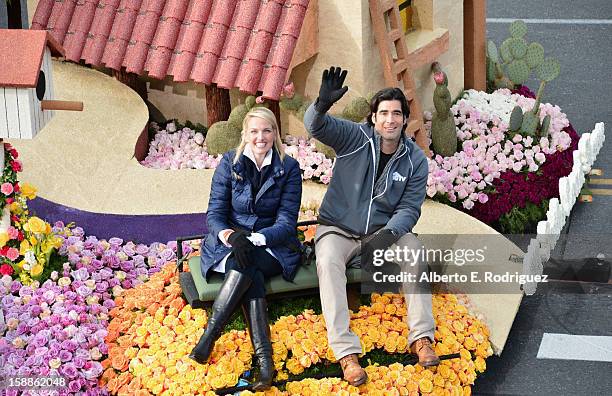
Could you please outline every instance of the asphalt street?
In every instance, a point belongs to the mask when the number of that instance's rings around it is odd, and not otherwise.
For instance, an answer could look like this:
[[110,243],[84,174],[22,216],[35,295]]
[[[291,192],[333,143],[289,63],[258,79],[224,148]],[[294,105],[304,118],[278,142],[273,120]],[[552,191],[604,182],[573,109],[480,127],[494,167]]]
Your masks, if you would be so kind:
[[[590,177],[589,188],[598,190],[591,203],[576,203],[566,223],[562,240],[555,251],[554,259],[545,265],[545,272],[557,279],[565,279],[540,286],[536,295],[524,297],[503,353],[489,359],[486,373],[477,379],[473,393],[483,395],[612,395],[612,284],[609,273],[612,256],[612,109],[609,98],[612,87],[610,76],[612,60],[612,2],[608,0],[517,1],[489,0],[487,4],[487,36],[499,45],[508,35],[509,20],[523,19],[528,26],[527,40],[542,43],[546,56],[556,57],[561,63],[561,75],[546,86],[543,101],[559,105],[579,134],[591,132],[597,122],[605,122],[607,140],[600,152],[594,167],[602,171],[602,175]],[[552,348],[543,341],[554,337],[568,341],[561,347]],[[533,78],[526,83],[534,92],[540,82]]]

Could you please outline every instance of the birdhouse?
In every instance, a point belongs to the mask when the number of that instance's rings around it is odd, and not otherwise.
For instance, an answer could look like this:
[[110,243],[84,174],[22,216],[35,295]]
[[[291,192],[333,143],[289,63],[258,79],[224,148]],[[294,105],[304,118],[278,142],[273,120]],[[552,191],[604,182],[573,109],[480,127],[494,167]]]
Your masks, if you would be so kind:
[[51,56],[63,56],[64,51],[60,44],[46,31],[11,29],[0,29],[0,138],[23,139],[31,139],[50,121],[54,114],[53,109],[59,109],[58,103],[53,102],[53,84]]

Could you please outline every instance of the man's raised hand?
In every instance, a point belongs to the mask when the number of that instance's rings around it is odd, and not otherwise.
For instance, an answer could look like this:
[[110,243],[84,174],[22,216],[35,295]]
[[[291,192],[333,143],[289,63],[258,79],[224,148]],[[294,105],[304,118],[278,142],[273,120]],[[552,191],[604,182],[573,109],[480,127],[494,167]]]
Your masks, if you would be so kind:
[[332,67],[328,70],[324,70],[318,98],[315,103],[315,107],[319,112],[324,113],[328,111],[332,106],[336,102],[347,92],[348,87],[343,85],[347,74],[347,70],[343,70],[339,67]]

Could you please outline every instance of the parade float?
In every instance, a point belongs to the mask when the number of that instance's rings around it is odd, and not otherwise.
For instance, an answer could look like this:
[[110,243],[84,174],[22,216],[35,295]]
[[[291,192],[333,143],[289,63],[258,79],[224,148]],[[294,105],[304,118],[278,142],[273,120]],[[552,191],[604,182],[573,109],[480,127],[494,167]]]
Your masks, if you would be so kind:
[[[333,173],[334,152],[305,136],[301,123],[304,107],[315,98],[321,71],[341,58],[351,65],[350,95],[334,110],[339,116],[360,121],[370,93],[387,84],[393,72],[401,73],[413,108],[409,132],[431,156],[427,200],[415,231],[420,234],[453,233],[500,235],[537,228],[539,236],[525,253],[508,241],[497,262],[522,273],[537,273],[553,246],[603,141],[603,124],[579,138],[560,108],[542,101],[543,84],[536,95],[521,84],[526,80],[523,62],[544,81],[552,81],[558,72],[554,64],[522,59],[540,50],[522,43],[525,32],[513,25],[510,44],[502,44],[496,58],[490,43],[488,64],[483,65],[484,47],[463,45],[484,40],[484,10],[476,1],[463,8],[450,1],[419,2],[401,10],[397,2],[272,1],[261,11],[238,7],[234,17],[216,2],[56,2],[42,1],[32,3],[32,29],[45,30],[65,51],[65,60],[51,60],[56,97],[85,103],[83,113],[58,113],[33,140],[15,140],[16,127],[7,127],[2,193],[3,227],[0,233],[1,251],[0,376],[59,376],[66,381],[59,394],[205,394],[236,385],[251,368],[252,346],[239,318],[217,342],[210,364],[198,365],[186,357],[207,322],[207,311],[186,304],[176,266],[178,250],[194,259],[199,245],[172,241],[177,237],[205,231],[204,221],[211,177],[221,152],[233,146],[241,115],[251,106],[266,105],[276,111],[285,134],[286,152],[299,160],[304,180],[304,219],[312,218]],[[524,291],[514,293],[496,295],[439,293],[434,295],[435,349],[439,355],[459,354],[436,368],[424,369],[411,361],[406,342],[405,303],[400,295],[366,295],[352,315],[352,327],[362,340],[368,383],[356,388],[330,375],[335,359],[326,342],[325,325],[315,296],[271,303],[271,329],[278,384],[266,394],[470,394],[478,373],[486,371],[486,357],[501,354]],[[246,29],[269,45],[263,50],[244,38],[239,56],[231,46]],[[379,21],[391,9],[397,30],[385,31]],[[466,33],[451,20],[449,8],[464,16]],[[172,121],[148,122],[154,109]],[[395,52],[377,48],[384,40],[385,45],[400,43]],[[507,260],[508,251],[524,259],[522,263]],[[304,238],[311,238],[314,228],[304,228]],[[350,44],[337,42],[339,37],[351,37]],[[29,394],[11,388],[6,394]],[[99,70],[72,64],[81,61]],[[535,285],[526,285],[525,292],[533,292]]]

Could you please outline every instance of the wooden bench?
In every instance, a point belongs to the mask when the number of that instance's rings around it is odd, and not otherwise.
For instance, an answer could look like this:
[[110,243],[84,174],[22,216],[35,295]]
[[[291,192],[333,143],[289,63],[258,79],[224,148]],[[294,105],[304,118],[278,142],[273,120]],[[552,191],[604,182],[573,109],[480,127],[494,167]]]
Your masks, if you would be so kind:
[[[223,280],[223,275],[215,271],[207,282],[201,270],[200,255],[184,258],[182,252],[182,241],[201,239],[206,235],[196,235],[186,237],[177,238],[177,253],[180,284],[186,301],[194,308],[201,308],[211,304],[217,295]],[[318,280],[314,255],[299,267],[293,282],[288,282],[279,275],[265,281],[266,294],[272,299],[277,299],[314,294],[318,293]],[[350,265],[346,272],[347,278],[347,290],[349,294],[349,306],[353,308],[358,307],[359,295],[358,287],[361,280],[361,274],[360,269]],[[317,225],[317,221],[298,222],[298,226]],[[183,271],[183,265],[187,260],[190,272]]]

